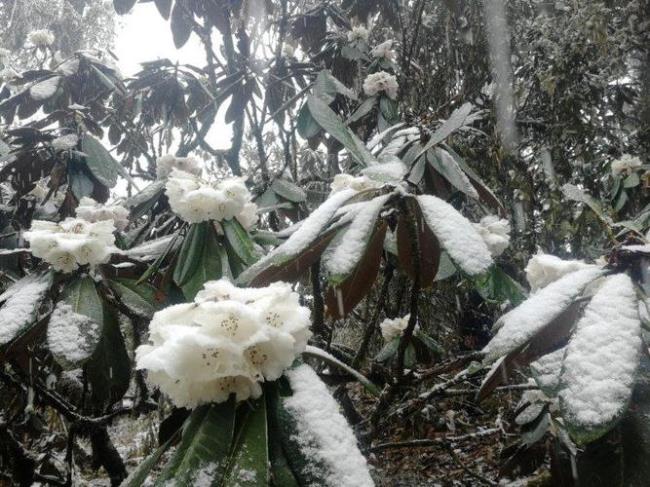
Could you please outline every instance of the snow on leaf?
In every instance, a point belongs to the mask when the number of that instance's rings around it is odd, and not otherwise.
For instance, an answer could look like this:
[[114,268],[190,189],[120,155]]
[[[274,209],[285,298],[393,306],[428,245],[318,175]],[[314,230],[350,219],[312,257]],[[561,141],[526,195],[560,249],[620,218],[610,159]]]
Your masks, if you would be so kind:
[[31,323],[35,319],[42,300],[50,287],[52,282],[52,275],[50,273],[43,275],[30,275],[20,280],[0,296],[0,302],[5,301],[0,310],[0,346],[6,344],[12,340]]
[[492,362],[498,358],[511,352],[529,341],[568,307],[582,292],[589,283],[602,275],[603,270],[596,268],[589,268],[570,273],[540,290],[517,307],[504,315],[495,323],[498,333],[486,346],[482,351],[486,354],[485,361]]
[[290,236],[284,243],[276,248],[266,256],[251,266],[239,276],[238,282],[248,282],[263,270],[274,264],[281,263],[300,253],[304,250],[319,236],[330,221],[338,209],[349,199],[358,193],[351,189],[345,189],[332,195],[306,218],[302,223]]
[[283,400],[284,407],[292,414],[297,424],[296,438],[307,458],[314,457],[330,470],[325,478],[327,487],[341,487],[345,486],[370,487],[374,485],[369,473],[366,460],[360,452],[353,432],[340,411],[337,403],[313,369],[307,365],[302,365],[285,373],[290,382],[293,395]]
[[559,386],[560,375],[563,361],[566,350],[566,346],[561,348],[542,357],[530,364],[530,368],[534,379],[537,384],[544,393],[549,396],[556,394]]
[[79,364],[88,359],[95,349],[101,335],[101,326],[90,317],[74,312],[72,306],[64,302],[59,302],[53,312],[48,325],[47,336],[48,347],[55,358],[62,366],[70,368]]
[[632,280],[625,274],[617,274],[607,278],[587,306],[567,347],[561,378],[560,406],[569,430],[576,441],[583,443],[592,441],[607,432],[624,412],[631,397],[641,352],[641,328],[637,308],[637,298]]
[[53,96],[58,88],[61,77],[59,76],[53,76],[37,83],[30,87],[30,95],[34,100],[39,101],[45,100]]
[[429,195],[421,195],[417,197],[425,222],[429,226],[453,261],[468,274],[475,275],[485,271],[492,263],[492,258],[490,252],[482,238],[473,225],[452,206],[439,198]]
[[391,195],[389,194],[376,197],[370,201],[366,202],[362,209],[356,214],[349,227],[345,230],[340,239],[335,240],[334,245],[330,245],[323,255],[323,262],[325,270],[333,277],[338,276],[345,277],[351,272],[359,262],[363,255],[370,237],[376,225],[376,221],[379,214],[384,205]]

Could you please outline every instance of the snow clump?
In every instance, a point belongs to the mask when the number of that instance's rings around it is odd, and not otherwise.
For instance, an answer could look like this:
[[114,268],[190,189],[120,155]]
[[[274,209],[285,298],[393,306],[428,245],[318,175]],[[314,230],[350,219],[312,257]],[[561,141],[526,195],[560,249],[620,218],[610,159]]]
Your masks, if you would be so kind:
[[545,287],[549,284],[556,281],[567,274],[583,269],[594,268],[594,265],[587,264],[578,260],[564,260],[552,255],[543,253],[538,253],[530,259],[525,269],[527,280],[533,292]]
[[352,189],[358,192],[372,189],[376,189],[382,186],[382,182],[374,180],[366,176],[353,176],[349,174],[340,173],[342,174],[336,174],[330,186],[331,188],[331,194],[333,194],[346,189]]
[[480,220],[480,222],[473,224],[487,246],[492,256],[496,257],[502,254],[509,245],[510,241],[510,234],[511,228],[509,222],[505,219],[500,219],[496,216],[492,215],[488,215]]
[[[380,327],[383,339],[387,342],[393,341],[395,339],[401,337],[405,329],[407,328],[410,317],[410,313],[404,316],[404,317],[392,319],[386,318],[380,325]],[[418,328],[418,325],[416,325],[415,332]]]

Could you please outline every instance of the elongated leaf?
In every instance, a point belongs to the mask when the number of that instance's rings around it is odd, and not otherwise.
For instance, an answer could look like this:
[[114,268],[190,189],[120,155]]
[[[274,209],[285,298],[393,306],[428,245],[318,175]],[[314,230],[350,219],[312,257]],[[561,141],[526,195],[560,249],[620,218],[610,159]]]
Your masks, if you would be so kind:
[[279,178],[275,179],[271,185],[271,189],[277,194],[283,198],[289,201],[296,203],[300,203],[305,201],[307,196],[304,190],[292,182]]
[[235,406],[233,400],[224,403],[201,406],[193,411],[183,431],[181,442],[177,448],[174,455],[156,480],[155,486],[164,486],[171,481],[176,485],[190,486],[195,484],[198,478],[207,479],[206,486],[219,486],[226,470],[228,457],[233,439],[235,416]]
[[86,133],[82,139],[82,150],[86,155],[85,159],[87,166],[91,172],[97,179],[102,184],[109,188],[114,187],[117,182],[118,176],[120,172],[119,165],[110,154],[97,139]]
[[483,299],[495,301],[500,303],[507,302],[514,306],[518,306],[525,298],[526,294],[523,287],[516,281],[507,274],[497,265],[490,268],[485,274],[477,277],[474,281]]
[[124,15],[130,11],[137,1],[138,0],[113,0],[113,4],[116,12],[120,15]]
[[172,0],[154,0],[154,2],[160,14],[163,18],[167,20],[169,17],[171,10]]
[[374,156],[368,151],[361,140],[347,127],[343,123],[336,114],[325,102],[314,96],[310,96],[307,101],[310,112],[312,116],[322,128],[341,143],[350,153],[358,163],[364,166],[368,166],[376,163]]
[[158,447],[158,448],[140,463],[136,469],[132,471],[128,477],[121,483],[122,487],[140,487],[144,484],[152,470],[158,463],[164,454],[176,439],[177,435],[176,434],[168,438],[166,442]]
[[625,274],[617,274],[607,278],[586,307],[583,318],[578,322],[576,330],[566,350],[561,377],[560,407],[570,434],[578,444],[588,443],[607,433],[618,421],[626,411],[633,389],[640,358],[641,344],[641,330],[636,293],[632,280]]
[[218,279],[223,276],[222,261],[222,256],[224,249],[217,240],[216,232],[212,226],[208,226],[200,248],[197,255],[197,265],[187,281],[181,286],[184,296],[189,300],[193,300],[197,292],[201,290],[206,281]]
[[237,255],[245,264],[249,265],[256,260],[257,254],[252,240],[249,234],[241,225],[237,219],[234,218],[230,220],[223,220],[221,223],[227,240],[231,247]]
[[194,273],[199,264],[202,253],[205,237],[207,233],[207,222],[193,224],[189,227],[182,244],[177,257],[173,275],[174,282],[180,287],[187,282]]
[[325,298],[328,315],[336,319],[340,319],[346,316],[366,295],[373,285],[379,271],[383,249],[383,243],[387,228],[386,222],[381,222],[376,229],[367,246],[364,255],[346,279],[335,286],[328,287]]
[[186,0],[176,0],[173,8],[171,12],[171,27],[174,44],[177,49],[183,47],[189,39],[192,32],[192,20],[190,17],[188,6],[186,4]]
[[0,296],[0,302],[5,301],[0,310],[0,347],[8,344],[35,322],[40,307],[48,291],[52,285],[53,279],[53,273],[33,274],[25,277],[18,281]]
[[269,469],[268,436],[266,399],[263,397],[255,401],[241,406],[252,410],[248,411],[241,428],[223,485],[225,487],[268,487],[270,475]]
[[137,280],[127,279],[116,279],[109,281],[109,284],[118,295],[123,304],[127,307],[134,313],[145,318],[151,318],[159,306],[156,299],[157,290],[152,286],[146,283],[137,284]]
[[455,188],[474,199],[479,199],[479,195],[477,191],[466,174],[455,161],[452,156],[442,149],[435,148],[427,153],[427,159],[434,169],[449,181]]
[[353,100],[358,100],[355,92],[346,86],[333,76],[329,70],[321,70],[317,76],[313,90],[315,96],[321,99],[328,104],[335,100],[337,93]]
[[447,120],[434,132],[429,140],[415,158],[419,158],[431,148],[444,141],[447,137],[460,128],[464,126],[469,122],[473,121],[473,117],[469,117],[473,107],[472,103],[465,103],[453,112]]
[[397,238],[398,258],[402,268],[413,280],[416,271],[413,250],[413,244],[409,227],[412,223],[416,224],[420,261],[417,270],[420,280],[420,287],[425,288],[431,286],[438,272],[441,254],[439,242],[433,233],[424,222],[420,209],[413,199],[408,199],[406,203],[409,213],[401,212],[398,219]]
[[314,137],[322,130],[321,127],[311,114],[307,103],[305,102],[299,111],[296,126],[299,135],[305,139],[310,139]]

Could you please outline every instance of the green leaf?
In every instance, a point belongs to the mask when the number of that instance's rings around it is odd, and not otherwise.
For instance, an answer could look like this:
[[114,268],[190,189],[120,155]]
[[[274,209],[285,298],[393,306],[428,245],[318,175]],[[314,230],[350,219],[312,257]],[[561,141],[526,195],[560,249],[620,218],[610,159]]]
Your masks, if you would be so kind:
[[283,198],[291,202],[298,203],[304,202],[306,199],[306,194],[304,190],[292,182],[287,180],[278,178],[279,179],[275,179],[271,185],[271,189],[277,194]]
[[184,238],[177,257],[173,275],[174,282],[180,287],[187,282],[194,273],[199,264],[199,259],[201,258],[208,222],[196,223],[190,225]]
[[233,218],[229,220],[223,220],[221,223],[224,233],[228,242],[235,253],[245,264],[249,265],[255,261],[257,257],[253,242],[248,232],[244,229],[236,218]]
[[640,183],[640,178],[638,173],[637,172],[633,172],[623,180],[623,187],[626,188],[632,188],[638,186]]
[[87,276],[74,281],[65,288],[62,295],[64,301],[71,306],[74,312],[80,314],[87,316],[92,319],[97,323],[101,325],[104,320],[102,300],[97,292],[94,280],[91,277]]
[[317,76],[313,90],[314,96],[318,97],[328,104],[334,101],[337,93],[353,100],[357,100],[356,93],[333,76],[329,70],[321,70]]
[[209,477],[212,481],[208,486],[219,486],[226,470],[228,458],[234,436],[235,408],[234,401],[230,400],[224,403],[207,405],[196,408],[188,419],[183,431],[181,441],[174,455],[164,468],[154,485],[163,487],[170,482],[174,485],[185,486],[196,485],[197,478]]
[[391,124],[399,120],[398,108],[398,104],[396,100],[393,100],[387,96],[382,95],[380,98],[380,111],[388,123]]
[[316,136],[322,129],[318,123],[311,114],[307,103],[304,103],[299,111],[297,121],[297,129],[298,133],[302,138],[306,139],[310,139]]
[[364,166],[368,166],[376,163],[374,156],[369,152],[361,140],[347,127],[343,123],[336,114],[327,104],[320,99],[314,96],[310,96],[307,101],[310,113],[320,126],[343,145],[357,162]]
[[130,361],[120,329],[119,322],[114,310],[103,306],[103,316],[102,333],[98,344],[92,356],[86,365],[86,373],[89,382],[92,402],[98,409],[106,408],[122,399],[129,386],[131,374]]
[[176,439],[178,434],[174,434],[162,445],[157,448],[156,450],[140,463],[136,469],[132,471],[130,475],[125,479],[121,485],[123,487],[139,487],[143,485],[152,470],[157,464],[165,453]]
[[116,12],[121,15],[127,14],[133,7],[138,0],[113,0],[113,4]]
[[427,152],[427,159],[433,168],[446,179],[448,180],[450,184],[460,191],[474,199],[479,199],[479,195],[477,191],[470,181],[468,177],[451,155],[442,149],[437,148]]
[[121,278],[108,281],[110,286],[119,296],[121,301],[131,311],[137,315],[147,318],[151,318],[156,311],[158,307],[156,299],[156,289],[149,284],[145,283],[138,284],[136,280],[132,279]]
[[88,168],[97,179],[101,183],[109,188],[114,187],[117,182],[119,171],[118,167],[119,165],[110,154],[97,139],[85,132],[82,139],[82,150],[86,155],[85,160]]
[[376,105],[378,100],[376,96],[372,96],[364,100],[350,116],[346,122],[348,125],[356,122],[362,119],[372,111]]
[[395,356],[398,350],[400,338],[398,337],[385,344],[375,357],[374,360],[380,362],[384,362]]
[[177,49],[179,49],[185,45],[191,35],[193,27],[189,12],[191,11],[185,0],[176,0],[173,8],[171,12],[171,27],[174,44]]
[[420,157],[430,149],[443,141],[454,132],[473,120],[470,116],[473,106],[471,103],[467,102],[453,112],[447,120],[434,132],[429,140],[420,151],[416,158]]
[[143,189],[132,197],[127,200],[127,205],[131,210],[131,214],[134,219],[142,217],[152,209],[164,191],[165,184],[165,180],[157,180]]
[[203,245],[197,248],[197,265],[188,279],[181,287],[184,295],[189,300],[193,300],[196,294],[202,289],[205,282],[212,280],[218,279],[223,276],[222,257],[225,251],[222,246],[217,240],[217,236],[213,226],[210,222],[203,222],[210,225],[206,229],[205,235],[202,238]]
[[475,278],[475,284],[479,293],[485,300],[501,302],[509,301],[512,306],[517,306],[527,297],[524,288],[516,281],[507,274],[498,266],[494,265],[484,274]]
[[224,483],[224,487],[265,487],[269,485],[269,466],[268,443],[267,412],[265,397],[262,397],[258,400],[242,404],[241,408],[252,408],[246,414],[232,455]]

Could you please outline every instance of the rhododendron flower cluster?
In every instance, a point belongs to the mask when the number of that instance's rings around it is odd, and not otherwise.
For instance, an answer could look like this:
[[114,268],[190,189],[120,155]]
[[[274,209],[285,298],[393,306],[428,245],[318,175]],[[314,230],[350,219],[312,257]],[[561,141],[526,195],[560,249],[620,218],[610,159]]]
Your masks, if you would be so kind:
[[396,77],[384,71],[379,71],[379,72],[368,75],[363,83],[364,92],[369,96],[373,96],[383,91],[391,99],[396,99],[399,87]]
[[335,176],[331,184],[331,192],[334,193],[347,189],[352,189],[356,191],[362,191],[370,189],[375,189],[381,187],[383,183],[372,179],[365,175],[359,176],[354,176],[342,173]]
[[39,47],[45,47],[53,44],[54,40],[54,34],[50,31],[46,29],[40,29],[29,32],[27,38],[29,42],[34,46]]
[[310,336],[310,311],[300,305],[298,296],[287,283],[277,282],[265,288],[238,288],[225,279],[206,283],[193,302],[171,306],[155,314],[149,328],[149,344],[141,345],[136,351],[137,369],[147,369],[149,381],[170,397],[177,406],[194,407],[204,403],[225,401],[234,393],[237,401],[260,397],[262,390],[259,382],[277,380],[304,349]]
[[611,163],[611,171],[614,176],[623,175],[628,175],[640,169],[643,164],[640,158],[627,154],[623,154],[619,159],[615,160]]
[[370,54],[375,58],[382,58],[391,61],[395,58],[395,52],[392,48],[393,40],[388,40],[376,46],[371,50]]
[[509,222],[505,219],[500,219],[496,216],[490,215],[481,219],[479,223],[473,223],[474,226],[486,244],[492,256],[496,257],[502,254],[509,245],[510,241],[510,234],[511,228]]
[[199,160],[193,157],[177,157],[171,154],[167,154],[157,159],[156,164],[156,169],[157,177],[160,179],[168,177],[172,172],[175,169],[198,176],[200,176],[202,172],[202,168]]
[[92,223],[101,221],[112,220],[116,229],[121,231],[125,229],[129,222],[129,213],[127,209],[119,204],[103,205],[90,198],[85,197],[80,200],[79,205],[76,210],[77,217]]
[[367,41],[369,37],[369,33],[368,29],[362,26],[357,26],[352,28],[352,30],[347,33],[347,37],[349,42],[358,41]]
[[59,223],[40,220],[33,220],[30,231],[24,233],[24,237],[30,244],[32,254],[51,264],[55,270],[67,273],[72,272],[82,265],[95,265],[107,262],[111,254],[115,250],[113,233],[115,228],[112,220],[99,221],[94,223],[78,218],[67,218]]
[[166,185],[166,192],[172,210],[185,221],[191,223],[197,223],[209,220],[219,221],[237,218],[244,228],[249,229],[256,221],[256,205],[251,202],[252,196],[242,178],[230,178],[218,181],[208,181],[183,171],[173,170],[171,175]]
[[[387,342],[389,342],[397,338],[401,337],[405,329],[407,328],[410,317],[410,313],[404,316],[404,317],[392,319],[386,318],[380,325],[380,327],[383,339]],[[419,325],[416,325],[414,332],[419,330]]]

